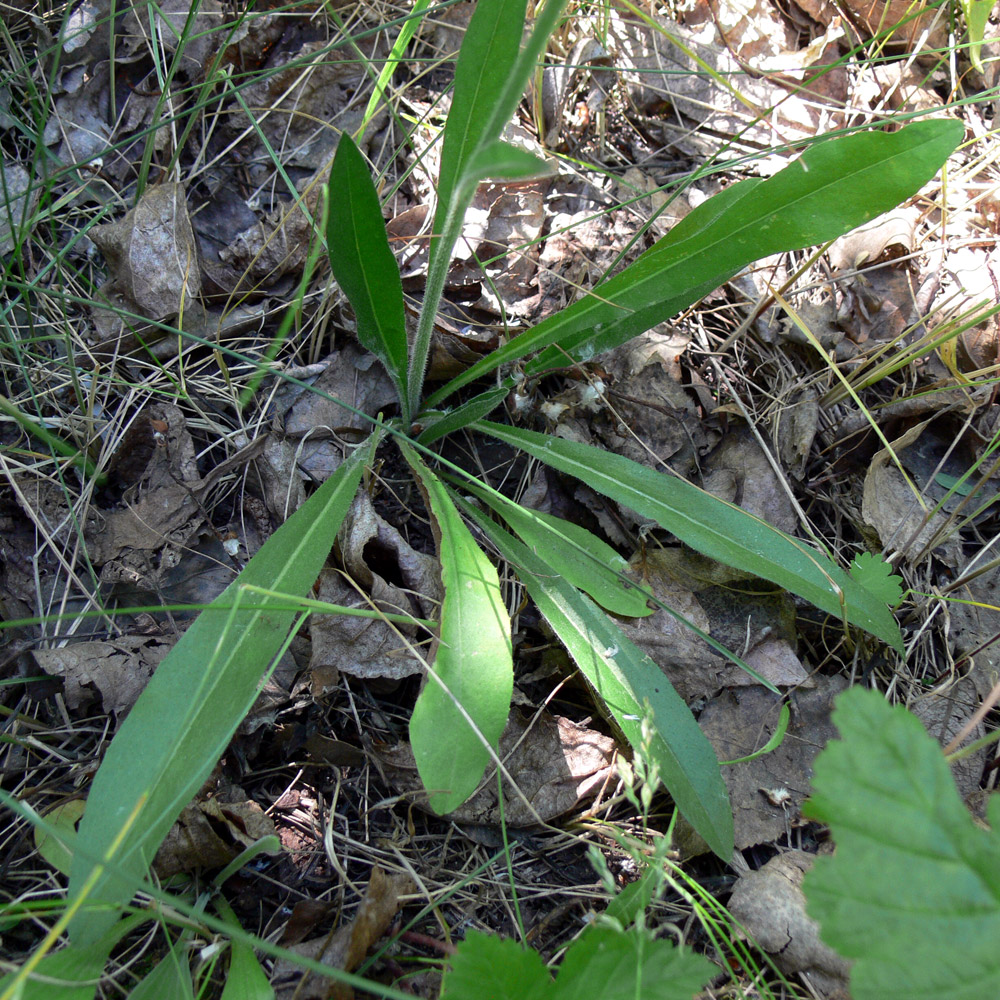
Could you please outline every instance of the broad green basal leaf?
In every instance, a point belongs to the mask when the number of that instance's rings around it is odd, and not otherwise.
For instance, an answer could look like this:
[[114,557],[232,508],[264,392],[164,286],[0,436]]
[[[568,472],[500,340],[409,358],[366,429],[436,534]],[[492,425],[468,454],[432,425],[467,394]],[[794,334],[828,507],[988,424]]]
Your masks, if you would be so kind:
[[933,177],[963,137],[963,125],[954,119],[917,122],[893,133],[867,132],[816,143],[792,164],[766,180],[750,179],[737,183],[701,205],[624,271],[600,285],[589,295],[518,336],[428,397],[428,405],[436,406],[458,388],[501,366],[546,348],[550,348],[526,367],[528,374],[565,366],[568,356],[581,361],[619,345],[691,305],[747,265],[767,255],[814,245],[846,233],[908,198]]
[[463,507],[515,569],[537,606],[634,748],[642,745],[642,716],[651,711],[655,736],[648,751],[659,766],[659,773],[679,810],[721,859],[731,859],[734,835],[730,802],[713,748],[688,709],[658,666],[637,648],[603,612],[524,545],[468,504]]
[[403,453],[416,473],[426,495],[439,551],[444,597],[440,613],[440,632],[431,672],[415,705],[410,724],[410,740],[420,777],[429,794],[430,806],[441,814],[454,810],[474,792],[491,758],[489,747],[496,748],[508,717],[513,687],[513,670],[510,622],[501,594],[497,572],[473,538],[453,504],[443,483],[429,470],[410,447],[402,445]]
[[530,549],[569,583],[587,593],[603,608],[626,617],[643,617],[652,614],[654,609],[647,603],[648,596],[637,586],[624,578],[629,563],[609,545],[581,526],[552,515],[522,507],[495,491],[469,481],[459,487],[472,493],[498,513]]
[[787,535],[736,506],[723,501],[681,479],[664,475],[619,456],[581,443],[481,420],[475,427],[530,454],[546,464],[586,482],[588,486],[661,525],[691,547],[717,561],[767,579],[804,598],[829,613],[865,629],[902,652],[903,644],[899,628],[885,603],[856,582],[827,557],[804,542]]
[[803,884],[810,915],[820,923],[823,940],[852,961],[851,993],[855,1000],[981,1000],[1000,996],[1000,801],[994,793],[988,806],[990,831],[976,825],[959,795],[941,750],[916,717],[901,707],[891,708],[878,693],[854,688],[839,696],[833,718],[841,735],[816,758],[813,793],[802,811],[830,826],[837,846],[835,855],[819,858]]
[[151,918],[148,913],[143,912],[124,918],[103,938],[87,946],[69,945],[38,957],[37,951],[12,971],[0,978],[0,997],[15,997],[19,1000],[92,1000],[111,951],[129,934],[134,932]]
[[[211,604],[227,610],[204,610],[165,658],[115,736],[94,779],[76,841],[93,857],[112,856],[116,869],[140,881],[170,826],[204,781],[255,700],[262,675],[288,635],[297,612],[277,609],[287,602],[241,588],[246,584],[305,596],[316,581],[380,436],[375,434],[367,447],[360,448],[271,536],[231,585]],[[134,882],[122,883],[104,872],[89,889],[86,908],[75,917],[69,928],[74,944],[89,944],[102,936],[118,919],[118,908],[132,896]],[[71,902],[83,891],[96,866],[78,851],[72,861],[69,892]]]
[[402,286],[397,263],[389,246],[380,205],[367,165],[350,136],[342,133],[330,172],[327,235],[328,256],[333,274],[354,309],[357,321],[357,336],[362,345],[381,360],[394,382],[401,401],[406,399],[408,353]]
[[[244,940],[230,939],[230,958],[225,983],[220,1000],[274,1000],[275,993],[252,948],[244,942]],[[232,909],[221,895],[216,899],[216,907],[223,919],[239,928],[239,923]]]

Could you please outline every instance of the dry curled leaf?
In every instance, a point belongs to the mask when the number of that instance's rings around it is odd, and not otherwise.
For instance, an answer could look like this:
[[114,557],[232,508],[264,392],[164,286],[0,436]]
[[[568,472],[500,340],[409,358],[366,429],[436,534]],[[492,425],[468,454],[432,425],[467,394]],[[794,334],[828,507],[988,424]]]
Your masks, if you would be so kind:
[[104,711],[118,715],[119,722],[134,704],[158,665],[173,646],[174,638],[159,636],[121,636],[112,640],[75,643],[61,648],[36,650],[34,654],[38,664],[46,673],[63,678],[66,703],[72,710],[83,709],[99,700]]
[[728,905],[730,911],[757,944],[770,954],[780,969],[787,974],[803,974],[814,988],[827,1000],[848,1000],[847,981],[851,965],[820,940],[818,924],[806,914],[806,899],[801,887],[805,873],[812,867],[813,857],[800,851],[788,851],[772,859],[759,870],[746,873],[737,881]]
[[[387,932],[401,905],[400,897],[414,891],[413,882],[406,873],[389,874],[375,865],[360,905],[352,921],[326,936],[312,939],[296,946],[292,950],[303,956],[349,972],[356,970],[375,943]],[[336,1000],[351,1000],[354,994],[352,989],[341,983],[311,974],[301,975],[301,970],[290,961],[280,960],[275,964],[272,980],[279,1000]]]
[[[774,841],[784,836],[799,820],[801,805],[809,792],[813,761],[826,742],[835,736],[830,714],[834,697],[847,685],[843,678],[817,676],[814,689],[795,692],[789,728],[781,745],[769,753],[750,761],[724,766],[722,770],[733,808],[736,849]],[[724,691],[706,705],[699,718],[700,727],[712,743],[720,760],[734,760],[754,753],[765,745],[776,730],[779,720],[781,697],[758,686]],[[788,794],[768,795],[782,789]]]
[[[337,540],[349,576],[328,568],[320,578],[319,599],[347,607],[378,608],[386,612],[433,618],[440,598],[440,569],[436,557],[415,551],[397,530],[376,513],[366,492],[356,496]],[[314,617],[311,628],[312,644],[311,672],[316,697],[334,685],[339,671],[358,677],[400,679],[420,672],[424,668],[407,644],[427,637],[416,625],[391,625],[378,619],[332,614]],[[400,582],[402,586],[387,581],[386,576]]]
[[175,316],[182,311],[185,302],[195,299],[201,291],[201,274],[196,246],[185,199],[184,187],[180,184],[166,183],[147,190],[135,207],[120,221],[92,228],[88,233],[108,261],[110,281],[106,287],[127,309],[151,320],[164,320]]
[[193,803],[185,808],[157,852],[153,867],[161,879],[183,872],[198,870],[211,870],[223,867],[233,860],[245,849],[263,837],[275,834],[274,824],[257,803],[252,801],[223,803],[214,798],[206,801]]

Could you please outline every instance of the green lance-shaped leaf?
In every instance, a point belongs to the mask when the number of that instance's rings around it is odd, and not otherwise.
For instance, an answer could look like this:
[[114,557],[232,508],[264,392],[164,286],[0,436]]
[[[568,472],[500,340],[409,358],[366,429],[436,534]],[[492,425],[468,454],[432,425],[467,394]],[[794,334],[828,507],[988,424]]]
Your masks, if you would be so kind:
[[986,29],[990,15],[996,4],[992,0],[961,0],[961,6],[965,17],[969,40],[968,54],[973,65],[979,72],[983,72],[983,65],[981,57],[981,51]]
[[605,609],[627,617],[644,617],[652,614],[654,610],[647,602],[648,595],[624,577],[629,563],[608,544],[583,527],[558,517],[520,506],[496,491],[477,483],[462,482],[460,488],[472,493],[498,513],[528,547],[569,583],[588,594]]
[[482,417],[487,416],[503,402],[509,393],[507,387],[498,387],[480,394],[472,399],[468,405],[463,404],[448,412],[426,411],[420,415],[420,421],[424,426],[417,440],[421,445],[428,445],[458,430],[466,428]]
[[819,858],[803,884],[810,916],[819,921],[824,941],[854,963],[851,972],[851,996],[858,1000],[978,1000],[1000,996],[1000,799],[992,796],[988,808],[989,831],[976,825],[959,795],[940,747],[913,715],[901,707],[890,707],[880,694],[855,688],[839,695],[833,717],[842,738],[831,742],[815,761],[813,793],[802,811],[831,826],[837,853]]
[[547,0],[536,12],[534,28],[522,48],[527,0],[479,0],[465,35],[456,66],[454,90],[443,141],[437,192],[438,197],[423,305],[410,361],[409,416],[418,413],[436,311],[444,286],[453,249],[478,182],[487,177],[522,177],[546,170],[543,164],[531,155],[499,141],[503,130],[512,116],[562,11],[564,0]]
[[564,580],[539,556],[463,500],[463,507],[514,568],[536,605],[634,748],[642,745],[642,716],[652,712],[654,737],[648,752],[658,765],[662,780],[680,811],[720,858],[731,859],[734,839],[732,814],[728,795],[713,748],[684,703],[659,667],[636,647],[609,618],[576,588]]
[[508,717],[513,687],[513,671],[510,621],[501,594],[497,571],[477,544],[449,498],[446,487],[423,463],[412,448],[402,444],[403,453],[418,476],[426,496],[437,543],[445,594],[440,613],[440,634],[430,674],[414,708],[410,724],[410,740],[420,777],[430,796],[430,806],[440,813],[453,811],[473,793],[491,758],[489,747],[496,748]]
[[818,550],[778,530],[740,508],[719,499],[681,479],[665,475],[620,456],[590,446],[523,429],[480,420],[477,429],[519,448],[546,464],[586,482],[588,486],[657,523],[691,547],[717,561],[771,581],[833,615],[861,627],[902,652],[903,645],[899,627],[886,605]]
[[[233,938],[229,942],[230,959],[221,1000],[274,1000],[275,993],[252,948],[243,941]],[[239,922],[233,910],[220,894],[215,903],[221,917],[238,928]]]
[[402,285],[397,263],[389,245],[378,197],[367,164],[350,136],[345,132],[341,136],[330,174],[327,231],[327,247],[332,273],[355,311],[359,343],[379,358],[392,378],[401,402],[406,400],[408,352]]
[[129,1000],[163,1000],[168,997],[172,1000],[193,1000],[194,996],[193,985],[187,951],[183,946],[182,942],[171,942],[166,953],[143,979],[129,991]]
[[752,262],[771,254],[793,250],[835,238],[899,204],[931,179],[963,137],[963,125],[954,119],[916,122],[894,133],[867,132],[816,143],[786,168],[766,180],[750,179],[737,183],[696,208],[640,258],[615,277],[601,284],[589,295],[518,336],[429,396],[427,406],[435,406],[462,386],[499,367],[550,347],[525,369],[528,374],[566,366],[567,355],[581,361],[623,343],[691,305]]
[[[305,596],[317,579],[380,435],[375,434],[367,446],[359,449],[270,537],[233,583],[212,603],[230,611],[203,612],[164,659],[112,741],[92,785],[76,842],[96,857],[110,856],[119,872],[141,879],[170,826],[204,781],[256,699],[262,675],[286,639],[298,612],[274,609],[287,600],[241,589],[244,584]],[[98,940],[118,919],[117,908],[131,898],[133,887],[103,872],[87,893],[88,906],[75,917],[69,928],[73,944],[86,945]],[[95,869],[94,863],[77,852],[72,861],[69,892],[71,902],[82,891]]]

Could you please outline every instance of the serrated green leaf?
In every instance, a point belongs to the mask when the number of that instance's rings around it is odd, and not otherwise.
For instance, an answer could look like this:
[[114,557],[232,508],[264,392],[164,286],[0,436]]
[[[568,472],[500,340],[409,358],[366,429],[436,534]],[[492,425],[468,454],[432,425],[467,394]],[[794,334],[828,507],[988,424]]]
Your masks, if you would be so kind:
[[767,180],[750,179],[734,185],[701,205],[624,271],[600,285],[589,295],[508,342],[430,396],[426,405],[437,406],[457,389],[498,368],[546,348],[551,348],[525,367],[528,374],[565,366],[568,356],[581,361],[619,345],[688,307],[752,262],[770,254],[793,250],[835,238],[899,204],[930,180],[964,136],[962,122],[946,120],[916,122],[894,133],[868,132],[820,142],[810,147],[800,158]]
[[886,606],[822,554],[805,543],[783,533],[736,506],[723,501],[679,478],[666,476],[626,458],[587,445],[523,429],[480,420],[475,427],[528,453],[541,461],[584,482],[594,490],[653,520],[701,553],[722,563],[767,579],[804,598],[825,611],[869,631],[901,652],[903,645],[899,627]]
[[550,991],[551,1000],[683,1000],[689,1000],[718,974],[718,968],[704,957],[676,947],[669,941],[655,939],[650,931],[636,927],[624,933],[609,928],[593,926],[587,929],[570,947],[559,969],[554,989]]
[[[851,993],[855,1000],[979,1000],[1000,996],[1000,832],[976,827],[959,795],[940,748],[914,716],[901,707],[890,707],[880,694],[855,688],[838,697],[833,719],[841,735],[816,758],[812,794],[803,812],[831,826],[837,849],[833,856],[819,858],[803,884],[810,915],[820,922],[823,940],[852,961]],[[991,820],[1000,819],[1000,810],[991,810]]]
[[635,929],[625,932],[591,926],[570,946],[553,983],[539,954],[512,941],[471,931],[459,946],[444,977],[441,1000],[616,1000],[690,1000],[719,970],[706,959],[663,940],[655,940],[649,931]]
[[460,943],[443,978],[441,1000],[520,1000],[546,1000],[551,986],[551,978],[541,957],[532,949],[522,948],[517,942],[469,929],[464,941]]
[[473,518],[515,570],[537,606],[634,748],[642,746],[642,717],[651,711],[654,734],[648,753],[659,766],[662,781],[681,812],[719,857],[728,861],[732,855],[734,834],[730,802],[713,748],[688,709],[658,666],[635,646],[610,619],[585,596],[559,576],[544,561],[470,505],[462,502],[464,511]]
[[438,545],[444,595],[440,613],[440,634],[432,670],[413,710],[409,728],[411,747],[432,808],[441,814],[454,810],[474,792],[491,758],[484,740],[495,750],[508,717],[513,687],[513,670],[510,622],[502,597],[497,571],[477,544],[451,502],[445,485],[429,470],[410,447],[401,444],[401,450],[418,477],[427,498]]
[[[170,826],[204,781],[255,700],[263,672],[286,639],[297,613],[280,609],[286,602],[240,588],[247,584],[299,595],[307,594],[317,578],[358,487],[364,467],[380,437],[376,433],[365,448],[358,449],[266,542],[233,583],[212,603],[233,611],[201,614],[164,659],[112,741],[92,785],[76,841],[93,857],[113,856],[117,870],[140,881]],[[104,871],[88,891],[86,905],[69,926],[73,944],[88,944],[105,934],[118,918],[118,908],[132,896],[132,882],[122,883]],[[79,851],[73,858],[68,895],[72,901],[83,891],[96,866]]]
[[851,576],[862,586],[868,590],[877,598],[893,608],[903,597],[904,591],[902,578],[893,572],[891,565],[883,559],[867,551],[855,556],[850,568]]
[[617,614],[629,617],[644,617],[652,614],[654,609],[647,604],[647,596],[640,588],[621,577],[629,568],[627,561],[609,545],[582,527],[559,517],[522,507],[495,491],[473,482],[463,482],[461,487],[476,496],[499,514],[528,547],[567,582],[588,594],[602,607]]
[[373,185],[368,166],[350,136],[345,132],[341,136],[331,169],[328,190],[327,252],[333,275],[355,310],[358,338],[361,344],[379,358],[393,380],[401,401],[406,399],[408,353],[402,286],[397,262],[389,246],[377,193]]

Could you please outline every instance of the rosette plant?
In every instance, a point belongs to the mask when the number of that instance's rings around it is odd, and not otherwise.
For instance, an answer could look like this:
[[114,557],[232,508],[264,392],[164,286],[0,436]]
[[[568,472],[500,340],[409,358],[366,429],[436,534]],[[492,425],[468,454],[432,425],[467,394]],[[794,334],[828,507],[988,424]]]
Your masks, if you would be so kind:
[[[689,483],[593,447],[490,418],[521,380],[590,360],[669,319],[763,256],[825,243],[908,199],[939,170],[963,136],[958,120],[919,120],[894,132],[867,131],[817,140],[772,177],[741,179],[695,209],[639,258],[556,314],[515,336],[452,380],[428,390],[425,377],[434,324],[453,250],[476,187],[486,179],[529,178],[549,169],[539,158],[500,139],[561,16],[562,0],[545,0],[526,32],[526,0],[479,0],[457,60],[452,101],[443,136],[426,286],[415,337],[407,337],[401,281],[368,165],[349,135],[342,135],[330,174],[325,237],[333,276],[355,311],[358,340],[382,362],[398,390],[398,412],[373,419],[371,434],[271,537],[218,599],[180,638],[113,739],[95,778],[74,848],[68,921],[72,941],[101,968],[103,945],[173,821],[202,784],[255,699],[263,672],[288,643],[290,631],[318,605],[308,597],[379,443],[391,438],[422,491],[438,548],[443,598],[432,626],[426,680],[409,722],[412,747],[432,808],[446,814],[472,795],[492,760],[509,712],[513,677],[510,621],[493,558],[500,553],[628,740],[638,745],[644,718],[652,722],[652,740],[644,749],[680,811],[721,858],[732,855],[733,833],[730,805],[713,749],[661,670],[631,643],[608,612],[632,617],[649,613],[657,600],[627,576],[624,555],[578,525],[522,507],[439,454],[446,436],[470,428],[522,452],[640,514],[706,556],[769,581],[811,602],[848,628],[862,629],[900,651],[901,634],[887,603],[810,542],[792,537]],[[476,539],[489,538],[492,557]]]

